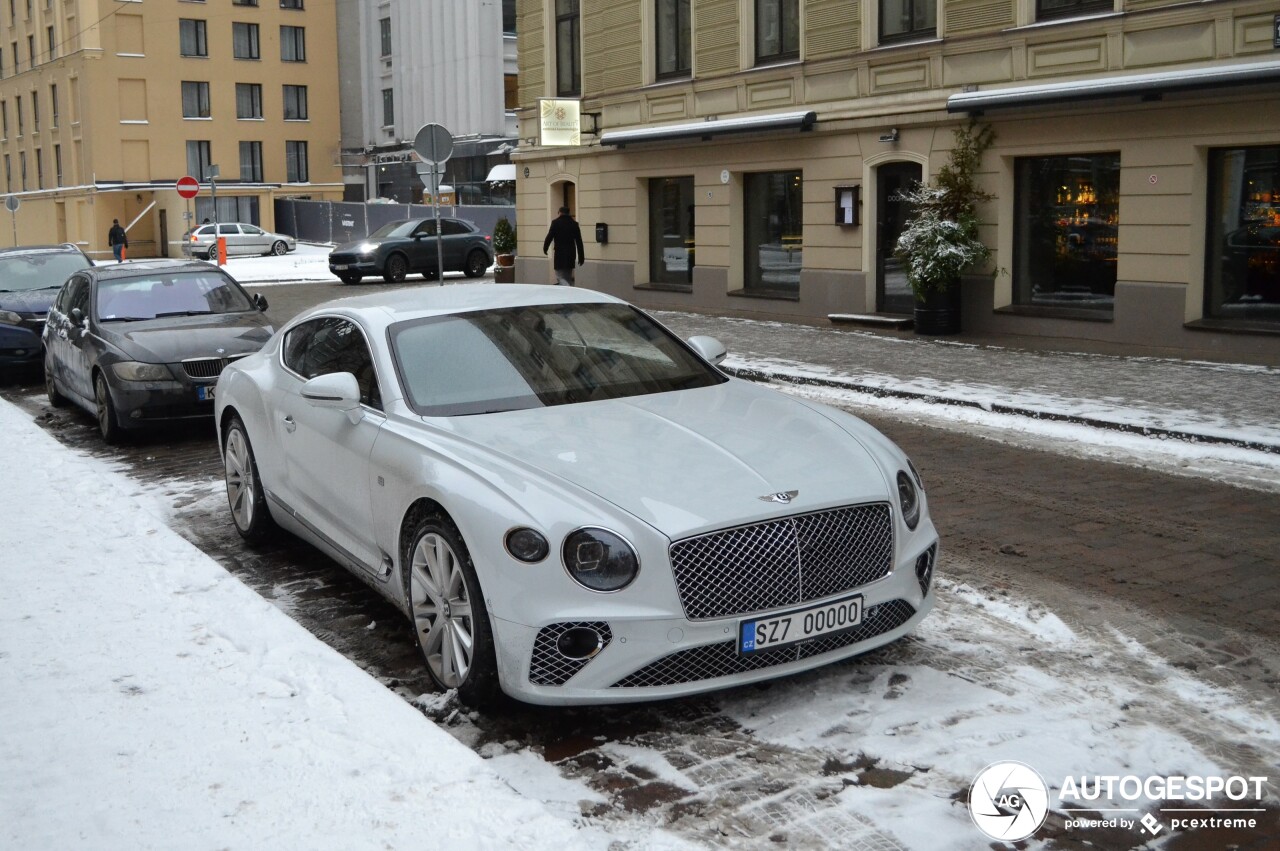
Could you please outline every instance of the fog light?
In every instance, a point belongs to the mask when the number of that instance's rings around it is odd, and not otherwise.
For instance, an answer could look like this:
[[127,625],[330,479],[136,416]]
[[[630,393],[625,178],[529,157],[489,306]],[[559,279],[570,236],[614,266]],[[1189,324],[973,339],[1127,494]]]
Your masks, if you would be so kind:
[[602,637],[595,629],[586,627],[576,627],[563,632],[557,640],[557,648],[561,655],[569,659],[578,660],[591,658],[603,648],[604,644]]
[[505,543],[507,551],[515,558],[523,562],[532,563],[542,561],[547,555],[549,551],[549,545],[545,537],[535,530],[528,528],[519,528],[511,530],[506,536]]

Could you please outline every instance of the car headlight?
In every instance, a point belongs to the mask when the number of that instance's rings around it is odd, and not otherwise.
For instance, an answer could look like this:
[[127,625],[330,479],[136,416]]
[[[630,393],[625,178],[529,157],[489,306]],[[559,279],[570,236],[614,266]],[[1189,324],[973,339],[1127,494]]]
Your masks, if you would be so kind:
[[361,255],[372,255],[377,250],[378,246],[377,244],[365,242],[367,243],[362,243],[356,247],[356,251]]
[[0,310],[0,323],[12,325],[17,325],[21,323],[22,318],[18,313],[7,310]]
[[158,381],[169,380],[172,376],[168,368],[162,364],[151,364],[136,362],[121,362],[113,365],[113,369],[117,377],[123,380],[132,381]]
[[583,528],[572,533],[565,539],[562,550],[563,561],[570,576],[578,583],[591,590],[602,592],[612,592],[620,590],[630,584],[638,574],[639,566],[638,558],[631,545],[615,533],[599,528]]
[[898,497],[904,521],[909,529],[914,530],[918,525],[920,518],[920,506],[919,493],[915,483],[910,475],[904,471],[899,471],[896,478],[897,482]]
[[917,469],[909,458],[907,458],[907,464],[914,479],[917,487],[920,491],[924,491],[922,478]]
[[538,531],[525,527],[514,529],[507,533],[504,543],[508,553],[518,560],[527,563],[534,563],[542,561],[547,555],[549,551],[549,545],[546,538]]

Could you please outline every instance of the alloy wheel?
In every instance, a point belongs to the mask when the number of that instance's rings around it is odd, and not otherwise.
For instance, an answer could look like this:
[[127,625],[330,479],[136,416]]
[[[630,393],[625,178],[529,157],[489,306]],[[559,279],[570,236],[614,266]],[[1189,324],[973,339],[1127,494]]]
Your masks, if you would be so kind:
[[225,476],[228,500],[235,523],[239,529],[244,530],[251,528],[257,506],[255,497],[254,474],[247,444],[240,429],[232,429],[227,438],[225,453]]
[[474,649],[474,626],[471,601],[459,558],[450,544],[439,533],[429,532],[419,539],[412,555],[410,579],[411,602],[414,625],[426,659],[435,678],[445,687],[456,688],[464,683],[471,668]]

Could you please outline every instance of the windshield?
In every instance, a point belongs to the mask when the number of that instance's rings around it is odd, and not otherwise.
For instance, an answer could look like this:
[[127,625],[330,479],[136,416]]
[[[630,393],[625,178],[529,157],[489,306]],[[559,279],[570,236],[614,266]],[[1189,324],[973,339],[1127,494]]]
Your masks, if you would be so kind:
[[228,276],[212,269],[208,271],[189,271],[98,281],[96,308],[101,321],[153,319],[162,316],[212,314],[250,311],[255,309],[246,293]]
[[407,237],[412,231],[414,227],[418,222],[414,220],[408,221],[397,221],[388,223],[379,228],[369,235],[366,239],[384,239],[390,237]]
[[469,415],[627,397],[714,385],[727,380],[644,314],[624,304],[555,304],[503,309],[411,321],[392,326],[390,337],[395,360],[410,406],[424,416]]
[[93,265],[80,252],[60,251],[0,258],[0,291],[24,291],[60,287],[72,273]]

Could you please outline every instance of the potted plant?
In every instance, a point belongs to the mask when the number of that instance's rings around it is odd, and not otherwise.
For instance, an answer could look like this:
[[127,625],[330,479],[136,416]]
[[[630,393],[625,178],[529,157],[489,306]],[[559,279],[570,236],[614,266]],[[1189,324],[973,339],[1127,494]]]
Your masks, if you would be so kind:
[[517,243],[516,236],[516,229],[506,217],[501,217],[495,224],[493,232],[493,246],[495,253],[495,282],[514,282],[514,262]]
[[948,163],[941,168],[932,186],[921,184],[903,194],[913,210],[895,247],[895,256],[903,262],[915,299],[915,331],[924,334],[950,334],[960,332],[960,280],[964,272],[987,263],[991,252],[980,240],[978,230],[977,203],[994,197],[977,187],[976,174],[982,156],[995,138],[991,126],[972,123],[954,129],[954,141]]

